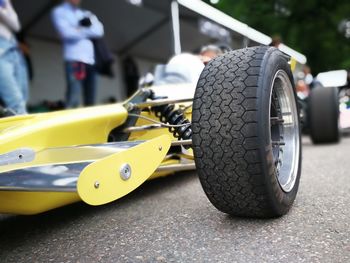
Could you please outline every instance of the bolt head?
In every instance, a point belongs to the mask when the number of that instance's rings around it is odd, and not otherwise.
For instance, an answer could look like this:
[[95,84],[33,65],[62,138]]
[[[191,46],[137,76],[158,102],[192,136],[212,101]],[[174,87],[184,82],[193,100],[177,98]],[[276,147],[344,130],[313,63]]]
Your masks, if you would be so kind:
[[129,180],[132,174],[131,166],[128,164],[123,164],[120,169],[119,171],[120,175],[121,178],[126,181],[127,180]]
[[98,189],[100,186],[100,182],[98,181],[97,180],[94,184],[95,189]]
[[159,146],[158,150],[159,148],[159,151],[162,151],[163,147],[162,149],[162,146]]

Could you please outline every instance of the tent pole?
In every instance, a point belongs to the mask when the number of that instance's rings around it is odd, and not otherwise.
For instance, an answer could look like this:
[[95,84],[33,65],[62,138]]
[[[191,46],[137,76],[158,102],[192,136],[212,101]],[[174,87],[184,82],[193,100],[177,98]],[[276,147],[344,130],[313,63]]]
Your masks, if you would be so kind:
[[176,55],[180,54],[181,52],[181,48],[180,29],[180,22],[179,9],[179,5],[177,0],[173,0],[171,3],[171,20],[173,47],[173,54]]
[[243,37],[242,48],[245,48],[249,46],[250,40],[248,37],[245,36]]

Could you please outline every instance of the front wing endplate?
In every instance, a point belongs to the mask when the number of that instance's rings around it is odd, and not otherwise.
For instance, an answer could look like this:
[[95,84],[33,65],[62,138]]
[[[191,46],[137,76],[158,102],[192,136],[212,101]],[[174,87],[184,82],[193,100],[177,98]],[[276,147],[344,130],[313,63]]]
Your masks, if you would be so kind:
[[[78,194],[83,201],[91,205],[100,205],[108,203],[123,197],[137,188],[149,178],[162,162],[170,148],[171,142],[170,136],[164,135],[142,143],[127,150],[113,154],[107,157],[89,164],[81,173],[78,179],[77,186]],[[131,177],[127,180],[123,180],[120,174],[120,169],[127,164],[131,169]]]

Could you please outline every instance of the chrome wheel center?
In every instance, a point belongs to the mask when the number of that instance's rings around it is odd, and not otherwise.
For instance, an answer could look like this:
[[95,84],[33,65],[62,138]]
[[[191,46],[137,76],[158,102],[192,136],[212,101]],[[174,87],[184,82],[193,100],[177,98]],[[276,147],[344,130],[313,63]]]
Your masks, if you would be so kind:
[[298,115],[297,107],[294,93],[292,85],[286,72],[280,69],[276,74],[272,86],[270,117],[271,136],[273,157],[278,181],[283,191],[290,192],[293,188],[296,181],[299,163],[300,147],[300,139]]

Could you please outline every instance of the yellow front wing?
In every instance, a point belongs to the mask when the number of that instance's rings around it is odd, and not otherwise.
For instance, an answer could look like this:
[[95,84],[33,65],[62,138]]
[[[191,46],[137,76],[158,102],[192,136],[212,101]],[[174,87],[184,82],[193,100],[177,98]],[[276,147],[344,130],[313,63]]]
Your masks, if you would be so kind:
[[[50,113],[11,117],[0,120],[0,179],[4,181],[0,188],[0,213],[29,214],[35,214],[82,200],[93,205],[105,204],[121,197],[132,191],[148,179],[161,164],[167,153],[171,142],[170,135],[165,129],[161,134],[153,135],[146,140],[124,148],[123,143],[116,146],[108,144],[108,136],[113,129],[122,125],[127,118],[127,110],[120,104],[101,106]],[[132,170],[132,175],[130,179],[125,181],[120,178],[119,169],[125,163],[129,164]],[[65,167],[72,167],[66,173],[64,178],[58,177],[54,172]],[[38,186],[30,184],[36,180]],[[94,184],[99,182],[99,188]]]

